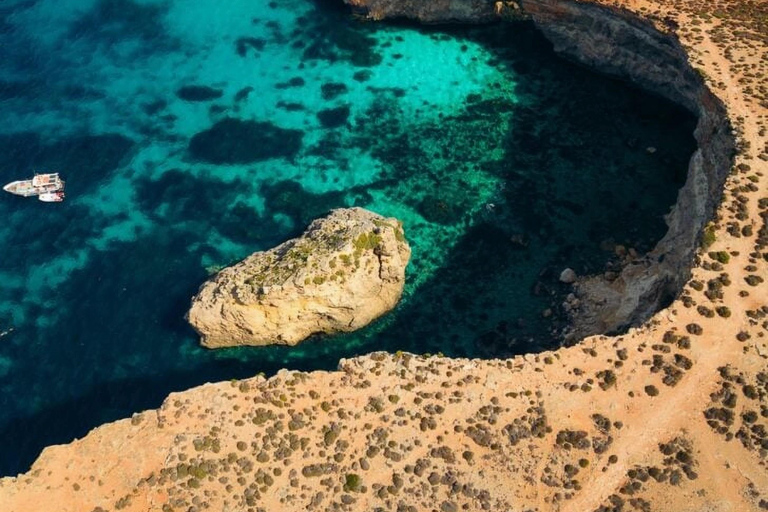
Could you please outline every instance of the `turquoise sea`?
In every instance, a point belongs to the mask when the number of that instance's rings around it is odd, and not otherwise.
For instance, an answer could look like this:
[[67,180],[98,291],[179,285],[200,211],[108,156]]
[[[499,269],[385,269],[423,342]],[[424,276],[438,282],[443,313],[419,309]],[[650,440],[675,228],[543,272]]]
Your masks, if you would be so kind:
[[[381,349],[477,357],[500,357],[557,346],[562,322],[556,306],[569,291],[556,277],[565,266],[582,273],[602,270],[616,242],[647,251],[665,232],[663,217],[675,200],[693,150],[693,116],[653,96],[559,59],[533,27],[525,23],[484,27],[430,27],[365,22],[354,18],[337,0],[194,0],[3,0],[0,7],[0,179],[3,183],[57,170],[67,182],[67,201],[53,205],[2,193],[0,205],[0,476],[25,471],[45,445],[68,442],[102,423],[158,406],[167,393],[208,382],[274,372],[283,367],[305,370],[335,368],[339,358]],[[196,289],[215,269],[299,234],[310,221],[334,208],[355,205],[401,219],[413,250],[404,298],[395,312],[357,334],[309,341],[298,347],[210,351],[202,349],[183,316]],[[544,319],[541,312],[554,304],[554,316]]]

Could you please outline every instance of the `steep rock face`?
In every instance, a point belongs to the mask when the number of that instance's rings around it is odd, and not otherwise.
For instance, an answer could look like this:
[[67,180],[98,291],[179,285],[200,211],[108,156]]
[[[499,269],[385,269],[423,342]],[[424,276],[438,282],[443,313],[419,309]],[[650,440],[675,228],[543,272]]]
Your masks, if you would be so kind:
[[604,73],[626,79],[645,89],[670,99],[698,115],[698,123],[694,134],[699,147],[690,160],[686,182],[679,192],[677,202],[667,217],[668,231],[649,254],[625,267],[618,278],[610,281],[599,275],[585,278],[576,285],[581,307],[572,312],[573,325],[572,338],[577,339],[593,334],[620,331],[646,320],[676,297],[690,276],[690,269],[701,231],[713,214],[721,199],[725,179],[732,165],[734,143],[724,105],[707,89],[698,73],[690,65],[684,49],[674,36],[661,32],[651,23],[621,10],[590,4],[544,0],[523,0],[522,7],[552,43],[556,51]]
[[301,237],[288,241],[269,251],[255,253],[239,263],[223,270],[202,286],[193,301],[187,319],[200,335],[202,345],[211,348],[242,345],[296,344],[314,334],[329,334],[357,330],[395,307],[402,293],[410,249],[404,237],[401,224],[395,218],[386,218],[360,208],[334,210],[327,217],[313,221]]
[[573,326],[568,339],[576,340],[592,334],[616,332],[642,323],[677,296],[690,275],[690,267],[702,228],[711,217],[721,198],[724,181],[732,165],[734,142],[724,106],[707,88],[687,59],[685,50],[674,36],[661,32],[651,23],[623,10],[581,2],[550,0],[521,0],[519,4],[512,2],[451,1],[439,9],[433,3],[410,0],[346,0],[360,9],[367,7],[370,17],[409,17],[428,22],[451,21],[481,22],[497,18],[523,15],[530,17],[559,53],[603,73],[625,79],[681,105],[698,115],[699,119],[695,134],[699,147],[691,159],[686,182],[679,192],[677,203],[667,217],[668,231],[651,253],[627,266],[618,277],[609,281],[600,275],[582,278],[576,285],[580,306],[570,312]]

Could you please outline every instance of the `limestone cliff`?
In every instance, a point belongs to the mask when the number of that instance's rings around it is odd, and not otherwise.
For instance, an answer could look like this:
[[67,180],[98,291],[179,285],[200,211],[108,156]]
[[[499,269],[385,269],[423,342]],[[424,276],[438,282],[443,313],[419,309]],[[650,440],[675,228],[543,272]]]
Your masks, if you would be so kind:
[[572,338],[579,339],[592,334],[618,332],[643,322],[672,301],[690,278],[690,269],[703,227],[711,219],[722,197],[723,184],[733,164],[734,141],[724,106],[705,85],[700,74],[693,69],[683,47],[673,35],[660,31],[649,21],[636,17],[627,11],[588,3],[545,0],[522,0],[522,7],[552,43],[556,51],[599,71],[628,80],[645,89],[670,99],[698,115],[698,124],[694,134],[699,146],[690,161],[686,182],[679,191],[676,204],[666,219],[669,229],[651,252],[626,266],[617,278],[606,279],[601,275],[586,277],[576,287],[581,306],[572,312],[573,327]]
[[296,344],[314,334],[328,334],[352,331],[364,326],[393,308],[401,297],[410,250],[404,236],[401,224],[395,218],[386,218],[360,208],[334,210],[327,217],[315,220],[299,238],[288,241],[269,251],[255,253],[239,263],[223,270],[202,286],[193,301],[187,319],[200,335],[202,345],[211,348],[242,345]]

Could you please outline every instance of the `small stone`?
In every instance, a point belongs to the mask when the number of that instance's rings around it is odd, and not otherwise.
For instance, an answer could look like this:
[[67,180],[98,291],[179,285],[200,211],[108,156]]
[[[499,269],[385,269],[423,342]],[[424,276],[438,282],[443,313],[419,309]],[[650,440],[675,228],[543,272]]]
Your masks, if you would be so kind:
[[567,284],[571,284],[575,282],[577,278],[575,271],[570,268],[565,268],[561,273],[559,277],[560,282]]

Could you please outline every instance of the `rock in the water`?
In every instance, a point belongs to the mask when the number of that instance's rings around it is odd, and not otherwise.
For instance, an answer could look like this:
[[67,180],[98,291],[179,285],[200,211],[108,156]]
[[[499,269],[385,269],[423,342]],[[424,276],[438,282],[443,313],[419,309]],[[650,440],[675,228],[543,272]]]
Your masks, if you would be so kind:
[[570,268],[565,268],[561,273],[559,277],[560,282],[567,284],[571,284],[575,282],[577,278],[575,271]]
[[384,217],[360,208],[333,210],[327,217],[313,221],[301,237],[288,241],[266,252],[257,252],[233,266],[226,268],[204,284],[193,299],[187,319],[200,335],[202,345],[211,348],[245,345],[296,344],[313,335],[353,331],[364,326],[393,308],[401,297],[410,250],[398,219]]

